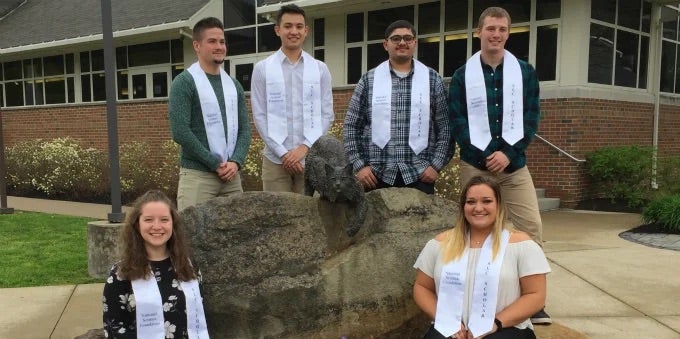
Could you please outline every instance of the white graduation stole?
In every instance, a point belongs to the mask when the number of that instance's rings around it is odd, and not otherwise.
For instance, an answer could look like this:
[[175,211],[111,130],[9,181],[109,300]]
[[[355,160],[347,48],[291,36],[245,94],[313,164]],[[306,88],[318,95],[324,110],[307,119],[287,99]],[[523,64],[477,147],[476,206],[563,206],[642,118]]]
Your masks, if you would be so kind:
[[[482,247],[476,268],[471,307],[467,326],[474,338],[493,329],[498,293],[498,289],[501,267],[510,236],[510,231],[503,230],[501,237],[501,244],[495,260],[491,261],[493,240],[491,233],[486,239]],[[459,330],[461,325],[463,309],[463,303],[466,281],[466,276],[470,249],[467,247],[461,257],[444,265],[442,269],[439,286],[435,318],[435,329],[447,338]]]
[[[481,64],[480,52],[476,52],[467,62],[465,72],[466,101],[468,112],[468,124],[470,132],[471,144],[481,150],[485,150],[491,140],[491,135],[488,117],[486,87]],[[519,63],[514,55],[505,49],[503,65],[503,115],[502,138],[512,146],[524,137],[523,122],[523,85],[521,69]]]
[[[165,339],[165,331],[163,309],[163,303],[155,276],[151,274],[145,279],[140,279],[132,280],[131,283],[136,305],[136,317],[137,337],[147,339]],[[196,279],[186,282],[179,282],[185,296],[187,316],[187,328],[190,339],[207,339],[209,338],[202,301],[198,285],[198,281]]]
[[[411,100],[409,134],[409,144],[414,153],[418,154],[427,148],[429,136],[430,112],[429,69],[423,64],[414,58],[414,72],[411,89]],[[391,137],[392,81],[390,71],[389,61],[384,61],[375,70],[372,90],[371,107],[372,116],[371,120],[372,142],[382,149],[389,141]]]
[[180,281],[180,285],[184,293],[186,302],[187,318],[187,331],[190,339],[209,339],[209,337],[202,300],[199,287],[198,280],[194,279],[186,282]]
[[[285,84],[281,62],[287,56],[280,50],[268,57],[266,63],[267,131],[269,138],[278,144],[282,146],[288,135]],[[321,77],[317,61],[307,53],[303,51],[301,56],[304,66],[303,72],[302,99],[303,136],[313,144],[322,134],[321,109],[321,93],[320,89]]]
[[206,133],[211,154],[215,155],[222,161],[227,161],[233,153],[235,148],[238,131],[238,104],[237,91],[233,81],[221,67],[219,68],[223,92],[228,133],[225,138],[223,118],[216,95],[205,73],[201,68],[197,61],[187,69],[194,79],[199,97]]

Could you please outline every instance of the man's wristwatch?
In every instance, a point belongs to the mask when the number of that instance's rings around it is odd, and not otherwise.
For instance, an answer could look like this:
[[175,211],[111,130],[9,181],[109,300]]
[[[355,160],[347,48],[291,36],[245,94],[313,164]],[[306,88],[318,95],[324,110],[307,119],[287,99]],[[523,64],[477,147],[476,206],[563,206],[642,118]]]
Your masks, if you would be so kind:
[[501,330],[503,328],[503,324],[502,323],[498,318],[494,318],[494,322],[496,325],[498,330]]

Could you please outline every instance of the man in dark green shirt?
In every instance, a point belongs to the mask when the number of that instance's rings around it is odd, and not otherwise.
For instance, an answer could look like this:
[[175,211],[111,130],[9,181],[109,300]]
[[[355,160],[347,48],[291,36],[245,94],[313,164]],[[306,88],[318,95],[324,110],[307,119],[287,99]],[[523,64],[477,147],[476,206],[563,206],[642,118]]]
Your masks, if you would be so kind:
[[[507,11],[499,7],[489,7],[480,15],[477,32],[480,39],[481,51],[472,56],[465,65],[456,70],[451,81],[449,95],[449,111],[452,134],[460,149],[461,164],[460,169],[462,186],[475,175],[486,175],[495,177],[501,187],[501,194],[505,202],[510,220],[515,228],[528,234],[542,247],[542,223],[532,177],[526,165],[525,151],[537,132],[540,115],[539,98],[539,83],[534,68],[525,61],[517,59],[508,51],[504,49],[509,33],[511,19]],[[542,310],[530,318],[533,323],[551,323],[550,317]]]
[[228,76],[221,66],[226,55],[226,45],[222,22],[216,18],[204,18],[195,25],[193,31],[193,45],[198,61],[176,77],[173,81],[169,98],[169,118],[173,140],[181,146],[180,171],[177,202],[179,210],[205,201],[214,197],[242,191],[239,169],[243,166],[250,142],[251,136],[243,88],[238,81]]

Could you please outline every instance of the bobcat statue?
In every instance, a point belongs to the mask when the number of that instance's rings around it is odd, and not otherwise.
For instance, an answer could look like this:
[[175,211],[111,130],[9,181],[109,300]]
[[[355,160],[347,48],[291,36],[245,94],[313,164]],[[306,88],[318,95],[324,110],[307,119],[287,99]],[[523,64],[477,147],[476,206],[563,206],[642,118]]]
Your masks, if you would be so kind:
[[304,174],[305,194],[312,197],[315,191],[319,192],[321,198],[333,202],[346,202],[354,206],[355,214],[346,227],[346,233],[350,236],[354,236],[359,230],[364,221],[367,208],[363,187],[353,174],[352,167],[345,153],[342,143],[332,136],[324,135],[319,138],[312,146],[307,154]]

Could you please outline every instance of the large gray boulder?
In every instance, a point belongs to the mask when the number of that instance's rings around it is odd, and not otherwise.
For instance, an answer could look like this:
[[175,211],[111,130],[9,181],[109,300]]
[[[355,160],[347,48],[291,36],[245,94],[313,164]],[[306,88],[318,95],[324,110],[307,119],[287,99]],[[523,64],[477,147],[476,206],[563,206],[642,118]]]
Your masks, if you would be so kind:
[[369,206],[363,226],[354,238],[347,237],[344,229],[353,212],[349,206],[293,193],[251,192],[213,199],[203,204],[185,209],[182,213],[190,235],[194,258],[203,275],[204,306],[212,338],[287,338],[406,337],[422,336],[428,323],[412,300],[412,285],[415,272],[412,266],[424,244],[435,235],[453,224],[457,211],[453,202],[409,188],[392,188],[373,191],[366,195]]

